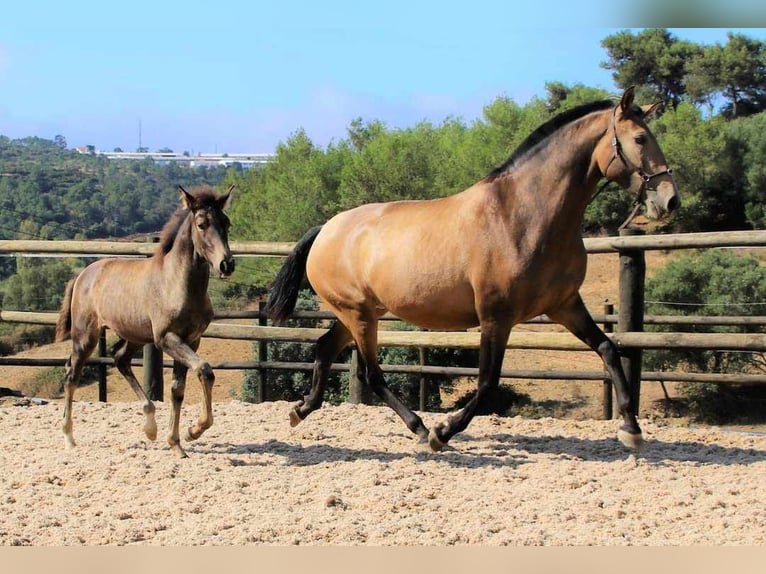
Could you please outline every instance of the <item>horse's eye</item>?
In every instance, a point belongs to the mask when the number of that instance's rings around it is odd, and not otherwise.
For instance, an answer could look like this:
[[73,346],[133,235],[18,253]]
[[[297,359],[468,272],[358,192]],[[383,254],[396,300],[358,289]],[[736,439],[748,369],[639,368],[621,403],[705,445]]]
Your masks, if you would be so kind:
[[208,222],[203,220],[203,221],[198,222],[197,225],[198,229],[202,230],[204,231],[208,226]]
[[645,144],[647,140],[647,136],[644,134],[639,134],[634,137],[634,139],[635,143],[639,145],[643,145]]

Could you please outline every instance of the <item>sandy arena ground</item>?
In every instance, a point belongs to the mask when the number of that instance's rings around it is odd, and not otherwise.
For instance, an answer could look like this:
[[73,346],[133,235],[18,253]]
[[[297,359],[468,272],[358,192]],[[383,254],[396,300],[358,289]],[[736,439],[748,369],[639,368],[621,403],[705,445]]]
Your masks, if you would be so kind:
[[[186,443],[189,459],[175,459],[162,440],[170,411],[166,403],[156,406],[161,439],[151,444],[143,436],[140,403],[76,403],[73,429],[79,446],[65,451],[60,431],[61,403],[38,405],[7,398],[0,409],[0,545],[477,545],[763,545],[766,538],[766,435],[683,428],[642,420],[648,443],[638,455],[625,450],[614,438],[618,422],[480,417],[452,441],[453,449],[436,454],[420,450],[391,409],[358,405],[325,406],[293,430],[287,422],[288,403],[247,404],[237,401],[215,404],[215,424],[198,442]],[[199,412],[195,406],[184,409],[182,425],[189,425]],[[425,413],[428,427],[445,415]]]
[[[160,439],[152,444],[143,437],[141,407],[125,382],[111,369],[108,383],[109,403],[98,404],[95,384],[81,389],[75,394],[74,431],[79,447],[65,451],[60,430],[62,407],[59,398],[40,406],[25,399],[0,399],[0,546],[121,545],[396,545],[400,546],[503,545],[764,545],[766,533],[766,434],[689,428],[676,419],[664,419],[652,404],[664,394],[658,384],[642,384],[641,421],[648,443],[638,455],[627,451],[615,439],[618,421],[600,421],[601,383],[513,381],[514,388],[538,400],[555,400],[554,418],[536,419],[479,417],[451,443],[454,450],[432,454],[417,447],[402,423],[388,407],[325,406],[294,430],[288,426],[286,402],[251,405],[237,400],[243,372],[218,370],[214,393],[215,424],[197,443],[184,443],[191,458],[178,461],[164,443],[170,405],[156,402]],[[601,369],[596,354],[539,351],[509,351],[506,365],[524,369]],[[601,313],[604,299],[616,300],[616,255],[592,256],[581,294],[593,313]],[[212,360],[252,358],[250,342],[204,339],[199,353]],[[0,385],[26,390],[38,368],[0,367]],[[181,433],[196,418],[199,408],[199,385],[192,374],[188,381]],[[70,342],[29,350],[21,356],[68,356]],[[667,254],[647,253],[649,274],[665,262]],[[446,404],[476,384],[469,380],[443,399]],[[424,413],[427,427],[446,415]],[[165,372],[167,394],[171,375]]]

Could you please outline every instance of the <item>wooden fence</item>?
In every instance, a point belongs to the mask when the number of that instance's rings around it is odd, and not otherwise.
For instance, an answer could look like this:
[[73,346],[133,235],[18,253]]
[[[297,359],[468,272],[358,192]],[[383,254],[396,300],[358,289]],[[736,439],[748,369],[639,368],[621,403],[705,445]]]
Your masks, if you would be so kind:
[[[766,247],[766,231],[647,235],[626,230],[620,237],[585,238],[587,253],[619,253],[619,298],[617,315],[609,308],[594,316],[620,349],[624,368],[637,406],[642,381],[692,381],[718,383],[766,383],[766,375],[641,372],[641,356],[643,349],[703,349],[760,352],[766,351],[766,333],[690,333],[678,332],[648,333],[643,331],[644,324],[697,324],[760,327],[766,325],[766,317],[709,317],[649,316],[644,314],[645,250],[696,249],[722,247]],[[266,345],[272,341],[314,343],[325,329],[268,326],[261,313],[251,312],[220,312],[205,333],[205,337],[259,341],[258,360],[210,362],[213,369],[255,369],[262,373],[267,369],[311,370],[311,363],[281,363],[267,360]],[[121,256],[145,257],[152,253],[154,246],[148,243],[83,241],[0,240],[0,255],[44,255],[88,257]],[[381,346],[415,347],[421,349],[437,347],[478,348],[479,332],[438,332],[381,330],[378,341]],[[581,351],[590,349],[568,333],[514,331],[508,342],[508,349],[531,349]],[[604,372],[503,370],[501,377],[564,380],[604,380],[604,417],[611,417],[611,384]],[[136,365],[143,364],[147,390],[153,399],[162,401],[162,366],[171,366],[151,344],[145,348],[144,360],[135,360]],[[292,249],[293,243],[232,242],[232,252],[239,257],[279,257],[287,255]],[[383,365],[383,371],[446,376],[476,376],[477,369],[423,365],[418,365]],[[55,324],[56,312],[0,311],[0,321],[45,324]],[[62,366],[63,359],[0,357],[0,365]],[[101,400],[106,400],[105,368],[113,362],[104,356],[105,343],[102,339],[99,355],[89,361],[101,366],[103,375],[99,395]],[[258,319],[258,325],[231,325],[219,321],[234,318]],[[351,397],[362,401],[365,394],[356,378],[352,377]],[[332,317],[320,312],[299,312],[296,317],[320,319]],[[334,370],[355,370],[353,363],[332,365]],[[262,383],[256,393],[264,401],[269,395]],[[425,407],[424,391],[421,383],[421,408]],[[542,316],[532,322],[543,323],[548,321]]]

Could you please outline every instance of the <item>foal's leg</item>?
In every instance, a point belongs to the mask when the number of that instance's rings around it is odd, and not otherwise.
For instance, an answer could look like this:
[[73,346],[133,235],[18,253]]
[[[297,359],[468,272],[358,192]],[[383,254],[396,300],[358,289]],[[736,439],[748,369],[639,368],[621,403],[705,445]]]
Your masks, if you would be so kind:
[[553,320],[563,325],[598,354],[602,359],[614,385],[619,411],[623,415],[624,423],[618,432],[618,438],[622,444],[629,448],[638,448],[643,444],[642,432],[637,422],[635,408],[632,402],[626,378],[620,362],[619,353],[616,346],[604,333],[595,322],[578,294],[571,302],[554,312],[549,312],[548,316]]
[[384,376],[377,359],[377,332],[378,322],[377,318],[347,321],[347,326],[351,332],[357,344],[359,354],[365,366],[365,377],[372,390],[391,408],[400,416],[410,431],[417,435],[419,442],[426,442],[428,438],[428,431],[421,418],[402,402],[386,385]]
[[65,366],[65,385],[64,420],[62,428],[66,448],[71,448],[75,446],[72,429],[72,411],[74,391],[78,386],[84,364],[95,348],[98,341],[99,330],[96,329],[85,333],[77,334],[72,331],[72,352]]
[[215,379],[213,371],[209,364],[195,352],[199,344],[199,339],[188,344],[175,333],[166,333],[157,344],[165,352],[177,361],[196,372],[202,386],[203,409],[196,424],[188,429],[185,438],[190,441],[198,438],[213,424],[212,403],[212,389]]
[[155,416],[155,407],[152,401],[149,399],[132,371],[131,360],[141,346],[127,341],[123,339],[119,339],[113,346],[111,351],[113,355],[116,366],[118,370],[129,383],[137,398],[143,402],[143,412],[145,416],[145,422],[144,431],[148,439],[154,441],[157,436],[157,428]]
[[[179,429],[181,409],[185,393],[186,378],[188,367],[179,361],[174,361],[173,370],[173,380],[171,392],[172,398],[172,408],[169,432],[167,439],[169,445],[176,455],[181,458],[187,458],[186,453],[180,444]],[[196,345],[194,349],[196,352]]]
[[511,326],[510,322],[482,321],[481,326],[481,331],[479,361],[479,375],[477,392],[464,408],[449,415],[446,420],[435,425],[429,435],[429,444],[432,450],[437,451],[441,450],[454,435],[464,430],[473,418],[480,403],[493,389],[497,388]]
[[292,408],[289,414],[291,426],[295,427],[312,412],[321,407],[325,388],[330,372],[330,367],[339,354],[352,340],[351,332],[339,321],[335,321],[327,333],[321,336],[317,342],[316,352],[312,378],[312,386],[309,394],[305,396],[299,403]]

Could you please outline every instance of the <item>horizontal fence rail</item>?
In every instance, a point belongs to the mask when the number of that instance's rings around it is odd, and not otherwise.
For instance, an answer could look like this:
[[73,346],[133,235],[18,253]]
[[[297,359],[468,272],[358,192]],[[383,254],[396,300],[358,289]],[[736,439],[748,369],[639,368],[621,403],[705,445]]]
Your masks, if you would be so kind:
[[[627,250],[662,250],[699,249],[717,247],[766,247],[766,230],[696,233],[656,235],[628,235],[616,237],[583,238],[586,251],[593,254],[602,253],[616,253]],[[58,240],[54,241],[40,240],[0,240],[0,254],[12,255],[35,254],[51,254],[81,256],[147,256],[152,254],[156,245],[149,242],[92,241]],[[230,246],[233,254],[240,256],[287,256],[294,246],[294,242],[275,242],[231,241]]]
[[[766,334],[750,333],[623,332],[607,334],[618,347],[627,348],[662,349],[708,349],[740,351],[766,351]],[[203,336],[211,338],[239,340],[259,340],[304,343],[315,343],[327,330],[320,328],[283,327],[251,325],[241,325],[212,322]],[[441,347],[471,349],[479,348],[481,334],[477,331],[434,332],[430,331],[399,331],[380,329],[377,344],[384,347]],[[592,351],[585,344],[568,332],[516,332],[511,333],[506,348],[572,351]],[[55,325],[58,316],[56,312],[30,312],[0,311],[0,321]]]

